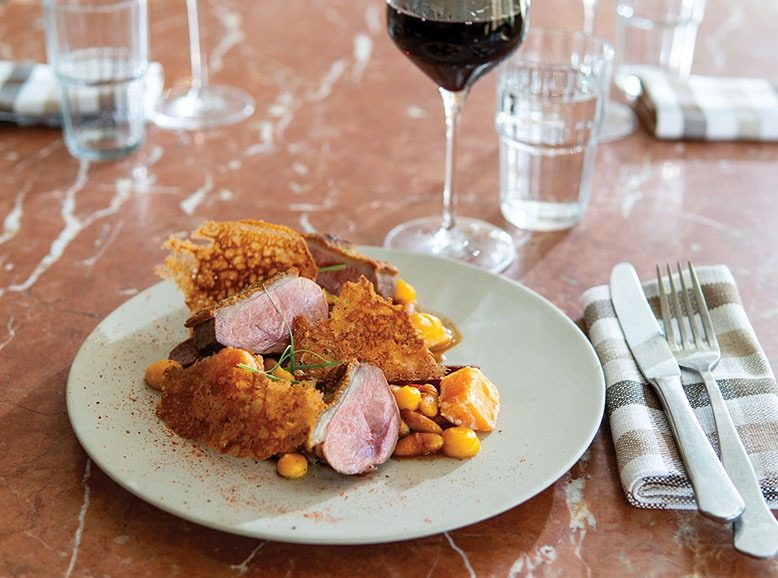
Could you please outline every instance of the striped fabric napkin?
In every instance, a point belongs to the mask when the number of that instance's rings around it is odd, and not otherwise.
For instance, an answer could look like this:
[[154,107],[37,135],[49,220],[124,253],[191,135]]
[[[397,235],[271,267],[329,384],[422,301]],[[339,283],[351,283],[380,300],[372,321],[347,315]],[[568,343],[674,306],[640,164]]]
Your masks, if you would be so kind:
[[645,69],[636,74],[642,83],[642,91],[635,104],[635,110],[646,130],[659,139],[678,140],[743,141],[778,141],[778,85],[765,79],[745,78],[729,78],[694,76],[682,79],[659,70]]
[[[60,113],[61,95],[57,80],[50,66],[45,64],[0,61],[0,121],[10,122],[22,125],[31,125],[42,124],[50,126],[59,126],[61,121]],[[150,63],[145,74],[145,93],[147,114],[149,114],[162,91],[164,81],[162,66],[158,63]],[[95,111],[99,106],[99,102],[94,102]]]
[[[696,509],[692,489],[658,398],[641,374],[630,352],[615,315],[607,285],[587,290],[581,297],[587,331],[603,366],[606,382],[606,405],[622,486],[629,502],[636,507],[664,509]],[[714,371],[731,414],[757,473],[764,494],[771,508],[778,508],[778,385],[746,315],[729,269],[723,266],[697,268],[698,274],[722,352],[722,360]],[[682,378],[687,395],[698,419],[718,452],[718,445],[711,408],[701,378],[696,373],[683,370]],[[657,285],[655,281],[644,285],[645,291],[658,315]]]

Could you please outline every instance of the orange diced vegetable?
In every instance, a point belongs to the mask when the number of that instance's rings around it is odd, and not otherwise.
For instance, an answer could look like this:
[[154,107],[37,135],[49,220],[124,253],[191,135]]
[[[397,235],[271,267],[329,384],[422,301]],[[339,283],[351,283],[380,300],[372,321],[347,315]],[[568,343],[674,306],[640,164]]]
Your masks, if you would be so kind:
[[478,368],[466,367],[445,376],[440,383],[439,409],[441,415],[455,425],[467,427],[475,431],[488,432],[494,429],[499,411],[500,405],[499,393],[497,389],[485,375]]
[[416,301],[416,293],[415,288],[401,278],[398,277],[395,290],[394,300],[407,307],[415,303]]

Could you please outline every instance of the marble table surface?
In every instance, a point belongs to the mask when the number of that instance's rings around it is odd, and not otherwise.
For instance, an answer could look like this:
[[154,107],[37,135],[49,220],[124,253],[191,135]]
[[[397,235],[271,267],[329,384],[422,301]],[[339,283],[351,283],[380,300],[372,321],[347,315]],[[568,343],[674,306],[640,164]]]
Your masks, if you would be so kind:
[[[748,559],[732,550],[730,530],[693,512],[639,510],[628,505],[622,493],[607,422],[580,461],[553,485],[524,504],[481,523],[418,540],[373,546],[300,546],[238,537],[201,527],[158,510],[123,490],[88,459],[72,432],[65,409],[65,387],[70,365],[82,341],[104,316],[134,294],[155,283],[161,243],[170,233],[192,229],[204,220],[252,216],[302,229],[336,232],[363,244],[379,244],[393,223],[438,211],[444,148],[441,104],[434,88],[387,40],[382,1],[315,0],[205,1],[212,80],[246,88],[257,100],[256,114],[242,124],[221,130],[177,134],[149,126],[144,149],[124,160],[107,164],[80,162],[69,156],[56,129],[0,126],[0,576],[417,576],[421,577],[490,576],[778,576],[778,562]],[[598,149],[590,207],[581,225],[562,233],[532,234],[512,229],[521,258],[505,274],[544,295],[576,320],[582,315],[578,299],[585,288],[605,282],[614,263],[628,259],[648,278],[655,262],[692,258],[697,264],[727,263],[738,281],[747,312],[773,366],[778,365],[778,190],[778,144],[659,143],[642,132]],[[778,3],[759,0],[709,0],[697,47],[696,73],[778,77],[774,48]],[[475,86],[465,112],[460,160],[461,212],[505,225],[498,211],[498,149],[493,127],[494,74]],[[187,81],[188,61],[184,0],[150,2],[151,56],[164,64],[168,84]],[[0,60],[43,60],[44,46],[39,1],[0,1]],[[532,25],[581,26],[582,6],[574,0],[537,0],[532,8]],[[600,1],[597,30],[613,38],[613,2]]]

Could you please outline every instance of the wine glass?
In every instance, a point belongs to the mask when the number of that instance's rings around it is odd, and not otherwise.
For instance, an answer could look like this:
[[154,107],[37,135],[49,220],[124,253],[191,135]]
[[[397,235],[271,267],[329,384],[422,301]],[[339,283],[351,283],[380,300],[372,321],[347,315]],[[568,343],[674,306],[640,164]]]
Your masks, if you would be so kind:
[[157,103],[152,118],[153,122],[163,128],[177,130],[197,130],[224,126],[236,123],[248,117],[253,113],[255,106],[253,98],[245,92],[234,87],[219,85],[209,85],[207,57],[201,44],[198,8],[198,0],[186,0],[191,64],[191,87],[174,88],[167,91]]
[[387,0],[387,26],[389,36],[410,60],[438,85],[443,102],[446,122],[446,156],[442,216],[421,218],[395,226],[384,241],[386,246],[463,260],[495,272],[503,270],[515,259],[516,254],[511,235],[490,223],[470,218],[456,218],[456,144],[462,108],[470,88],[476,81],[514,51],[522,41],[527,23],[529,0]]
[[584,34],[593,35],[595,15],[598,0],[583,0],[584,15],[583,30]]
[[[598,142],[611,142],[622,139],[634,132],[637,126],[637,120],[630,107],[623,103],[608,99],[598,137]],[[598,0],[583,0],[584,17],[583,28],[584,33],[590,35],[594,34],[595,14]]]

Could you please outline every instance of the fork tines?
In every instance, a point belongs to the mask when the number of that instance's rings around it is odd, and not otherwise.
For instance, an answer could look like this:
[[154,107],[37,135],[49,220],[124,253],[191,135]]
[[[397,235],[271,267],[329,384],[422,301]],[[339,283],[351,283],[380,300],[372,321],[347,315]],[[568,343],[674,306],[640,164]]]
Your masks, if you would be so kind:
[[[673,349],[685,349],[689,347],[708,347],[712,349],[718,349],[718,345],[708,309],[696,272],[692,264],[688,261],[688,275],[691,280],[691,292],[687,286],[680,263],[676,263],[678,279],[678,289],[674,280],[674,275],[668,263],[666,267],[669,290],[665,285],[660,267],[656,266],[658,289],[661,313],[665,328],[666,338]],[[696,318],[695,313],[699,314],[700,323]],[[675,326],[680,334],[676,336]]]

